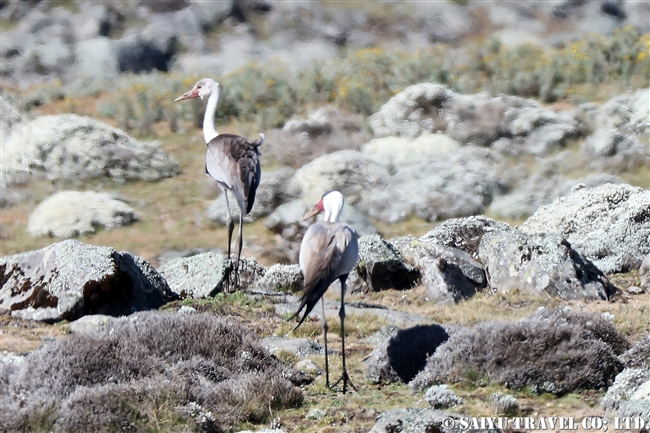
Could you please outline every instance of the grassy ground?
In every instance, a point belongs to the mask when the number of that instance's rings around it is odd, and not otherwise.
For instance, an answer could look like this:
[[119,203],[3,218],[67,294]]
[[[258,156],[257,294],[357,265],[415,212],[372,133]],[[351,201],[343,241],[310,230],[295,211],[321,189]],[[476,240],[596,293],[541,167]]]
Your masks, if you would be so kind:
[[[404,407],[428,407],[422,393],[414,392],[405,384],[377,385],[366,381],[366,368],[363,361],[374,348],[364,340],[383,325],[364,316],[350,315],[346,321],[346,350],[351,378],[360,391],[343,395],[326,390],[323,376],[317,377],[314,383],[304,387],[305,402],[301,407],[270,413],[269,420],[291,432],[367,432],[375,422],[376,416],[389,409]],[[601,301],[586,303],[574,301],[566,302],[550,299],[534,299],[518,294],[496,295],[480,294],[471,299],[452,306],[437,305],[425,299],[425,288],[419,287],[405,292],[391,290],[379,293],[349,295],[349,301],[363,300],[427,316],[440,323],[468,326],[487,320],[514,321],[530,315],[539,307],[567,305],[577,310],[614,314],[614,326],[626,335],[632,343],[646,335],[650,326],[650,294],[635,296],[622,295],[614,302]],[[471,416],[497,416],[487,397],[494,392],[510,393],[516,397],[520,406],[519,416],[575,416],[578,420],[586,416],[603,416],[599,401],[604,392],[591,390],[572,393],[559,397],[548,394],[539,395],[526,390],[514,391],[496,383],[480,384],[469,382],[451,387],[465,402],[452,410]],[[210,300],[187,300],[165,305],[164,310],[174,311],[182,305],[192,306],[200,311],[220,315],[245,324],[261,337],[275,335],[312,338],[322,344],[319,321],[307,322],[295,333],[291,332],[294,325],[274,313],[274,307],[270,300],[254,300],[239,292],[226,295],[221,294]],[[64,338],[70,327],[65,323],[50,325],[5,318],[0,321],[0,351],[22,352],[35,349],[43,338]],[[340,346],[339,329],[335,321],[330,322],[329,347],[339,350]],[[340,370],[340,355],[330,356],[332,377],[336,378]],[[636,275],[617,276],[629,283],[635,283]],[[323,356],[310,356],[321,368],[324,364]],[[297,358],[285,354],[279,358],[292,363]],[[258,425],[242,424],[239,429],[258,429]],[[150,432],[163,431],[151,425]],[[336,299],[335,295],[326,294],[329,299]],[[314,409],[322,410],[319,415]]]

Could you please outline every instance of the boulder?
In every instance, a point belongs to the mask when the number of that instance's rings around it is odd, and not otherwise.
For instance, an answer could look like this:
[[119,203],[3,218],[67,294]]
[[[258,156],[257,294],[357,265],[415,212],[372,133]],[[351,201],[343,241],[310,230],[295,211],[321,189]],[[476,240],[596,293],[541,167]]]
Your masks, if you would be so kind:
[[449,334],[442,326],[435,324],[429,325],[420,325],[398,331],[395,335],[377,344],[375,348],[368,357],[365,362],[368,368],[368,379],[374,383],[390,383],[399,382],[408,383],[424,368],[427,358],[442,344],[449,338]]
[[399,222],[414,215],[430,221],[479,214],[496,196],[504,193],[508,188],[501,176],[503,160],[500,155],[490,149],[467,146],[442,158],[422,159],[416,163],[393,167],[393,174],[372,185],[370,191],[361,196],[361,200],[357,207],[364,213],[372,218],[391,223]]
[[489,232],[482,237],[479,247],[479,259],[484,265],[489,278],[490,286],[498,292],[509,292],[515,290],[537,296],[549,296],[564,299],[609,299],[616,290],[594,264],[578,252],[564,239],[560,235],[548,233],[527,234],[517,230]]
[[607,184],[589,189],[583,188],[574,190],[572,194],[557,199],[549,205],[541,207],[525,222],[521,225],[520,230],[525,233],[555,233],[565,238],[576,251],[589,260],[605,274],[623,272],[639,268],[645,255],[650,254],[650,191],[626,184]]
[[155,309],[176,298],[164,279],[148,262],[127,252],[119,252],[109,247],[96,247],[72,240],[66,240],[38,250],[0,258],[0,269],[2,285],[0,289],[0,310],[6,311],[19,318],[51,322],[63,320],[73,320],[88,314],[126,315],[141,310]]
[[176,39],[171,39],[166,41],[164,46],[139,35],[127,37],[119,41],[116,48],[118,65],[120,72],[128,72],[139,73],[157,71],[164,72],[168,72],[170,68],[170,62],[175,52]]
[[444,221],[438,226],[421,237],[419,241],[428,243],[432,243],[459,249],[465,252],[473,259],[478,259],[478,252],[481,239],[485,233],[501,230],[508,230],[510,227],[506,223],[496,221],[482,215],[459,218],[454,218]]
[[70,11],[60,7],[55,7],[48,10],[43,7],[33,7],[14,29],[3,33],[3,41],[0,53],[2,60],[0,68],[3,76],[12,78],[22,84],[35,84],[44,80],[51,79],[64,76],[67,71],[73,68],[75,57],[75,45],[77,41],[73,15]]
[[650,89],[647,88],[615,97],[598,107],[591,120],[593,129],[599,128],[606,130],[613,129],[628,134],[642,134],[650,131]]
[[579,112],[559,112],[541,107],[536,101],[515,96],[501,95],[492,97],[485,93],[466,95],[458,94],[442,85],[434,83],[422,83],[408,87],[390,100],[369,118],[369,122],[376,136],[394,135],[414,138],[426,133],[443,132],[461,144],[468,144],[480,146],[490,146],[501,139],[511,139],[521,148],[520,152],[538,155],[547,153],[556,148],[565,146],[568,140],[583,134],[583,127],[577,119]]
[[406,137],[391,136],[379,138],[375,138],[363,146],[362,153],[367,156],[379,161],[387,166],[399,166],[413,164],[418,162],[424,159],[428,160],[437,158],[446,159],[451,154],[459,149],[460,145],[448,136],[443,134],[423,134],[414,139]]
[[640,340],[628,350],[619,356],[619,359],[624,363],[626,368],[650,369],[650,335],[647,335]]
[[605,169],[609,171],[617,171],[622,172],[631,171],[650,164],[650,150],[647,145],[643,145],[637,140],[635,136],[626,134],[616,129],[611,129],[600,128],[587,138],[581,147],[581,151],[589,161],[589,166],[596,169]]
[[625,417],[639,416],[647,418],[650,416],[649,408],[650,410],[650,368],[627,368],[617,375],[615,381],[608,389],[601,401],[601,406],[605,411],[613,410],[616,416]]
[[288,121],[281,130],[274,130],[270,131],[262,158],[275,164],[279,163],[286,166],[301,167],[314,160],[324,155],[343,150],[358,150],[362,144],[367,142],[370,136],[365,125],[365,117],[359,114],[355,114],[333,106],[325,106],[309,114],[307,118],[301,116],[297,116]]
[[568,195],[576,188],[593,188],[608,183],[616,184],[625,182],[620,178],[606,173],[592,174],[582,178],[576,179],[567,178],[566,176],[543,173],[536,173],[520,182],[520,186],[509,194],[497,197],[490,205],[490,212],[507,218],[516,219],[531,216],[539,207],[552,203],[556,198]]
[[[430,408],[399,408],[389,410],[380,414],[375,424],[370,431],[370,433],[391,433],[395,432],[424,433],[434,432],[447,433],[468,433],[472,432],[481,433],[499,433],[503,431],[498,428],[479,428],[480,424],[473,425],[471,422],[473,418],[463,415]],[[468,423],[468,428],[462,428],[460,423],[461,419]],[[453,420],[452,428],[447,427],[449,420]]]
[[167,262],[158,268],[159,273],[163,276],[169,285],[170,289],[181,298],[191,298],[198,299],[211,297],[224,290],[224,283],[230,273],[232,265],[225,255],[218,252],[207,252],[176,259]]
[[81,41],[77,44],[75,53],[76,59],[75,65],[77,78],[82,78],[89,77],[93,78],[116,79],[120,71],[117,55],[117,49],[115,41],[104,37],[95,37],[97,38],[88,39]]
[[425,286],[428,298],[436,303],[445,304],[453,303],[473,296],[477,290],[486,286],[487,282],[484,272],[480,264],[473,259],[466,253],[457,249],[419,240],[410,236],[406,236],[389,240],[388,243],[399,252],[405,263],[416,270],[417,282]]
[[162,150],[157,142],[147,143],[138,142],[120,130],[90,118],[69,114],[42,116],[16,127],[8,141],[3,144],[3,160],[2,169],[5,180],[8,184],[26,174],[33,175],[42,175],[53,181],[79,181],[96,178],[109,178],[116,181],[139,180],[155,181],[175,175],[179,170],[176,162]]
[[61,191],[41,202],[31,214],[28,221],[27,231],[34,237],[43,236],[70,237],[78,236],[87,233],[94,233],[98,226],[104,226],[107,230],[133,223],[139,219],[138,213],[124,202],[115,198],[111,194],[88,191]]
[[630,345],[624,336],[618,332],[610,322],[596,314],[575,312],[570,309],[553,309],[541,308],[531,316],[515,322],[484,322],[471,329],[458,329],[427,359],[426,366],[409,384],[412,388],[420,390],[439,383],[466,383],[473,380],[476,385],[496,382],[517,390],[527,387],[534,392],[561,395],[577,389],[603,389],[611,385],[616,377],[623,369],[623,365],[616,355]]
[[430,133],[446,130],[447,120],[439,114],[444,107],[445,102],[454,97],[455,93],[443,85],[432,83],[423,83],[410,86],[385,103],[379,111],[370,117],[369,122],[376,136],[394,135],[414,138],[424,133]]
[[453,44],[468,35],[476,28],[476,24],[468,9],[452,1],[446,1],[442,2],[423,2],[414,3],[413,6],[417,12],[414,16],[419,20],[424,31],[431,43],[438,43]]
[[304,277],[298,264],[289,265],[275,264],[267,269],[263,277],[256,281],[252,289],[271,293],[280,291],[293,293],[303,289]]
[[354,205],[359,202],[369,189],[385,184],[383,180],[389,176],[387,168],[379,162],[357,151],[343,150],[322,156],[299,169],[289,183],[288,190],[308,202],[314,204],[319,201],[323,193],[333,190],[339,190],[345,198],[347,203]]
[[363,283],[366,290],[373,291],[380,291],[386,289],[404,290],[412,287],[419,278],[419,273],[414,267],[406,265],[403,261],[398,251],[389,243],[384,240],[378,235],[367,235],[359,238],[359,256],[355,271]]

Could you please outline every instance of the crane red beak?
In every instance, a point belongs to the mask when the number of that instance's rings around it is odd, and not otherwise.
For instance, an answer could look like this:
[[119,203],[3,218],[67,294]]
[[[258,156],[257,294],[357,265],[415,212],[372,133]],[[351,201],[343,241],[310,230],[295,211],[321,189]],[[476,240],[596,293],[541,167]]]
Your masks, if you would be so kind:
[[320,213],[321,211],[321,209],[319,209],[318,205],[316,205],[308,212],[302,217],[301,222],[303,222],[316,215]]
[[173,101],[176,102],[181,101],[186,99],[197,98],[199,97],[199,90],[197,89],[192,89]]
[[321,197],[321,199],[310,211],[305,214],[301,220],[301,222],[303,222],[316,215],[324,211],[323,199]]

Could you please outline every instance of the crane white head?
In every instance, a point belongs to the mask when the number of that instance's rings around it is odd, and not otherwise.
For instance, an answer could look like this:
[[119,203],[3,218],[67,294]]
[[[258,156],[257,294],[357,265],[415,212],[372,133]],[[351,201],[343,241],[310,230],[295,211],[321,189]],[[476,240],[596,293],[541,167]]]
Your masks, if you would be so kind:
[[304,215],[301,221],[305,221],[310,218],[324,211],[324,221],[329,222],[338,222],[344,203],[343,195],[337,191],[331,191],[324,194],[319,201],[308,213]]
[[217,82],[210,78],[203,78],[196,83],[192,89],[173,101],[176,102],[181,101],[187,99],[195,98],[199,98],[203,99],[204,97],[209,96],[214,92],[220,93],[221,89],[221,85]]

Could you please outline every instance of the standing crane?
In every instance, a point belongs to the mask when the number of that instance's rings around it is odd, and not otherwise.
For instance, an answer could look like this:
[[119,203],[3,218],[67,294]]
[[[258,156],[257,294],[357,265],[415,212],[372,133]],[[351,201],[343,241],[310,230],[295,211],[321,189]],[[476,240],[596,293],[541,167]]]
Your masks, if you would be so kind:
[[[297,317],[304,308],[305,312],[294,330],[300,326],[320,299],[322,303],[322,329],[324,334],[326,383],[327,387],[332,390],[342,380],[343,384],[342,391],[346,392],[348,383],[356,392],[356,388],[351,382],[346,369],[344,326],[345,314],[344,302],[345,284],[349,274],[355,266],[358,259],[358,236],[355,230],[347,224],[338,222],[344,203],[343,195],[337,191],[331,191],[323,195],[320,200],[300,221],[304,221],[324,211],[324,221],[315,223],[309,227],[302,241],[299,256],[299,263],[304,276],[304,287],[299,307],[293,317]],[[325,317],[325,308],[323,295],[332,283],[338,279],[341,284],[341,303],[339,313],[341,324],[342,364],[342,376],[331,387],[329,381],[329,374],[327,340],[327,333],[328,327]]]
[[238,272],[243,239],[243,219],[252,209],[254,202],[257,188],[260,182],[261,172],[258,147],[262,145],[264,140],[264,134],[260,133],[260,139],[256,141],[251,141],[241,136],[229,134],[219,134],[215,127],[215,113],[221,97],[222,88],[219,83],[209,78],[203,78],[196,83],[192,89],[178,98],[174,102],[195,98],[203,98],[207,96],[208,100],[203,123],[203,132],[207,147],[205,169],[206,173],[216,180],[225,197],[228,215],[227,219],[228,231],[228,258],[231,254],[231,241],[234,228],[234,223],[229,204],[227,191],[231,191],[235,197],[240,208],[239,221],[238,246],[235,267],[236,272]]

